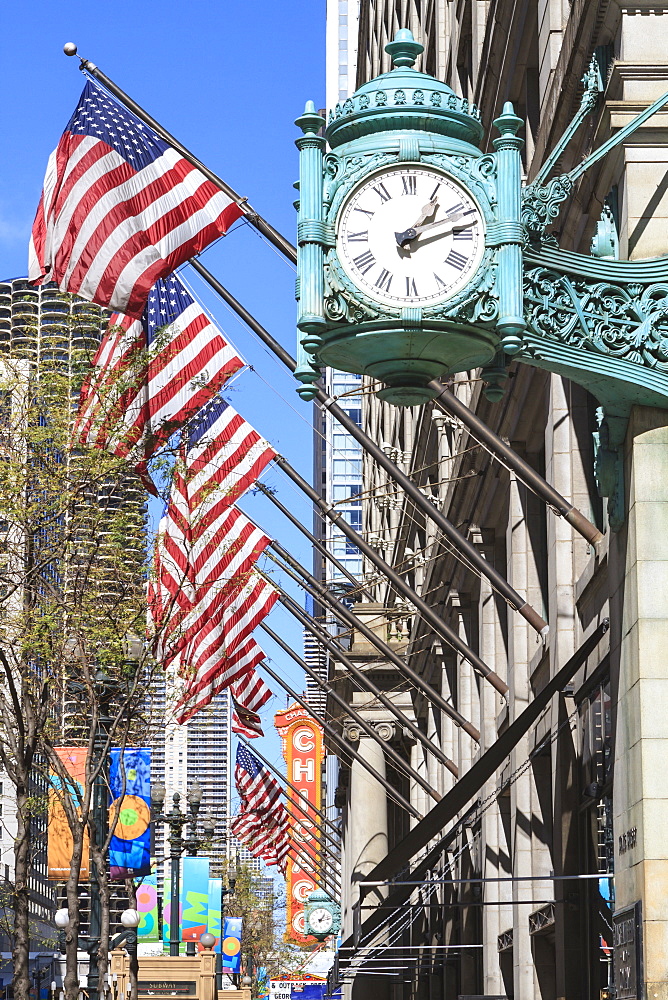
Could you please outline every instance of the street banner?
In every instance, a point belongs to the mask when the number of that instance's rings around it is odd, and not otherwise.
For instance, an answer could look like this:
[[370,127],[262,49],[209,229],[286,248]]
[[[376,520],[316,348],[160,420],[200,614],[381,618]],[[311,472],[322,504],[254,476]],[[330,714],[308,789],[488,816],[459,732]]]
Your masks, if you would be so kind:
[[[290,857],[287,862],[286,883],[287,907],[285,940],[299,944],[312,943],[312,937],[305,935],[304,907],[309,894],[318,887],[314,875],[318,865],[318,819],[316,813],[288,788],[289,811],[292,817],[291,839],[301,854],[313,860],[310,866],[307,860],[299,861]],[[321,809],[321,768],[324,752],[322,728],[303,707],[294,704],[274,716],[274,724],[281,738],[288,779],[316,809]]]
[[221,953],[221,924],[222,878],[209,878],[208,919],[207,929],[216,939],[216,943],[214,947],[214,952]]
[[[64,786],[59,775],[53,772],[50,778],[51,786],[48,793],[48,814],[47,821],[48,837],[47,858],[48,880],[63,880],[69,878],[73,844],[72,834],[62,802],[64,796],[71,798],[76,802],[83,793],[85,780],[86,748],[55,747],[55,751],[62,762],[69,776],[69,781]],[[86,881],[89,877],[89,839],[87,829],[84,833],[83,850],[79,881]]]
[[118,813],[116,825],[109,849],[110,880],[120,880],[151,874],[151,839],[150,814],[151,792],[150,788],[151,750],[147,748],[130,749],[126,748],[122,753],[120,749],[111,749],[110,754],[110,786],[109,819],[111,824]]
[[242,918],[232,917],[226,917],[224,921],[224,927],[222,947],[222,960],[223,970],[235,974],[240,972],[241,958]]
[[201,935],[207,931],[208,919],[209,887],[209,857],[184,857],[182,862],[181,883],[181,941],[198,941]]
[[138,938],[143,942],[159,941],[158,897],[157,888],[157,875],[144,876],[141,885],[137,886],[136,893],[137,909],[140,915],[140,921],[137,931]]

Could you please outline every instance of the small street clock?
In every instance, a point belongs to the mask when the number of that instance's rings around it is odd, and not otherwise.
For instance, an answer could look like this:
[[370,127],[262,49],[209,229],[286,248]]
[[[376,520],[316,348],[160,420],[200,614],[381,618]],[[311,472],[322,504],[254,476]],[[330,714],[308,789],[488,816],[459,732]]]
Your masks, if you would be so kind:
[[463,186],[444,173],[427,167],[399,165],[379,172],[364,180],[350,195],[341,207],[337,224],[337,254],[342,267],[352,282],[377,302],[392,306],[425,306],[445,300],[466,285],[481,263],[484,250],[484,222],[480,208]]
[[321,940],[339,932],[341,925],[339,906],[323,890],[316,890],[309,894],[305,909],[305,932]]

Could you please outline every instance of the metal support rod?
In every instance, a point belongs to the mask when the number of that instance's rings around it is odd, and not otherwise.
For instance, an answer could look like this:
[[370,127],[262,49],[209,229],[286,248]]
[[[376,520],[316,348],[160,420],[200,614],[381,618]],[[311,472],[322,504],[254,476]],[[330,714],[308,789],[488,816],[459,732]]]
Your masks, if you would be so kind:
[[259,481],[255,483],[255,488],[260,490],[290,521],[333,566],[354,585],[356,591],[373,601],[373,596],[363,586],[331,552],[324,543],[319,540],[294,514],[280,502],[270,489]]
[[[311,623],[307,626],[313,634],[349,672],[361,687],[368,691],[393,715],[400,725],[405,726],[421,744],[458,779],[460,769],[417,727],[371,679],[365,672],[355,665],[339,642],[336,636],[331,635],[310,615],[299,606],[290,596],[283,591],[284,602],[289,606],[289,610],[306,618]],[[303,587],[306,592],[317,598],[319,592],[298,579],[299,577],[267,552],[271,559]],[[366,637],[366,633],[375,634],[365,627],[357,630]],[[350,628],[357,628],[358,619],[351,615],[355,622]],[[339,607],[333,606],[335,615],[339,613]],[[350,619],[341,616],[341,620],[350,623]],[[403,660],[397,656],[398,663],[403,664]],[[405,671],[401,668],[401,673],[405,675]]]
[[[388,659],[406,676],[411,680],[431,704],[443,711],[459,726],[477,742],[481,741],[479,730],[468,721],[401,658],[394,650],[360,619],[332,594],[289,553],[279,543],[274,541],[271,546],[303,579],[297,581],[304,589],[318,599],[326,602],[339,618],[366,638],[382,655]],[[448,766],[446,757],[440,761]]]
[[[319,723],[328,735],[346,754],[359,763],[385,788],[389,795],[397,801],[401,798],[394,787],[370,764],[358,753],[352,749],[349,745],[336,731],[333,727],[313,713]],[[306,665],[304,660],[293,650],[266,624],[262,623],[261,628],[300,666],[304,669]],[[312,711],[308,705],[290,688],[284,680],[264,662],[260,666],[307,710]],[[318,683],[322,690],[328,693],[332,692],[331,686],[321,678]],[[404,807],[405,799],[399,803]]]
[[[319,850],[320,850],[338,866],[340,863],[340,854],[338,855],[334,853],[320,840],[316,836],[313,837],[316,842]],[[288,808],[288,814],[298,823],[302,822],[295,813],[291,812]],[[290,805],[295,805],[289,798],[287,803]],[[299,812],[303,813],[300,807]],[[313,859],[311,858],[311,863],[313,863]],[[320,831],[318,827],[318,834]]]
[[341,898],[341,887],[340,883],[334,881],[330,881],[322,868],[318,869],[312,858],[302,852],[291,844],[288,850],[289,856],[300,866],[301,870],[306,872],[328,892],[335,898]]
[[[457,836],[458,824],[442,836],[442,831],[479,791],[483,784],[502,764],[556,694],[562,691],[596,647],[609,628],[609,619],[604,619],[563,667],[559,669],[529,704],[474,764],[461,781],[456,784],[431,811],[419,825],[409,832],[364,879],[368,882],[383,882],[393,879],[396,874],[405,871],[404,884],[392,891],[383,901],[384,907],[394,906],[392,913],[403,907],[414,890],[413,881],[425,881],[429,871],[440,862],[444,848]],[[358,923],[353,933],[341,944],[345,950],[371,939],[387,920],[381,912],[373,912],[363,923]],[[411,871],[409,867],[414,856],[436,838],[440,838]],[[363,905],[364,894],[361,889],[359,905]]]
[[[349,715],[353,717],[355,721],[366,734],[381,745],[384,751],[399,772],[404,772],[423,788],[436,802],[440,801],[442,795],[438,792],[393,749],[346,701],[343,697],[330,686],[328,692],[335,702]],[[305,627],[318,637],[323,645],[350,670],[351,664],[347,657],[340,653],[335,644],[317,633],[309,618],[284,591],[277,587],[279,591],[279,600],[288,611]],[[318,675],[301,659],[300,664],[311,677],[318,682]],[[284,650],[292,655],[287,644],[273,633],[272,637],[279,643]],[[404,799],[404,806],[415,816],[414,811]]]
[[[322,499],[314,488],[281,456],[276,455],[275,462],[298,487],[305,493],[330,521],[338,527],[346,537],[358,547],[363,554],[417,610],[422,617],[441,638],[463,656],[471,665],[475,672],[490,682],[500,694],[505,695],[509,688],[502,680],[460,637],[423,599],[419,597],[403,579],[348,523],[342,513],[334,510]],[[447,704],[418,674],[412,673],[411,677],[422,690],[426,687],[441,708],[450,714]]]
[[[327,826],[339,837],[341,832],[332,824],[321,810],[317,809],[301,791],[281,772],[262,755],[260,751],[241,736],[237,734],[240,742],[253,754],[277,777],[291,789],[295,794],[301,800],[307,805],[310,810],[314,811]],[[327,835],[330,841],[334,844],[338,842],[328,834]]]
[[[440,511],[421,493],[419,488],[394,464],[382,450],[324,390],[319,389],[316,398],[377,463],[402,489],[411,499],[420,512],[433,521],[449,540],[481,574],[487,578],[493,586],[512,608],[516,610],[545,638],[550,628],[539,614],[519,595],[498,571],[494,569],[471,542],[462,535]],[[296,362],[290,355],[212,274],[194,257],[189,262],[200,275],[293,373],[297,367]]]
[[128,95],[92,62],[79,56],[81,62],[80,69],[87,72],[97,80],[137,117],[148,125],[164,140],[238,205],[247,221],[252,225],[289,260],[296,265],[297,257],[296,248],[266,220],[249,205],[247,199],[239,195],[224,181],[204,164],[188,149]]
[[[358,668],[346,653],[336,637],[331,635],[324,629],[288,595],[284,593],[284,605],[301,620],[303,616],[311,622],[307,627],[320,643],[327,648],[331,655],[340,662],[357,682],[358,687],[369,692],[390,712],[401,726],[409,731],[417,741],[426,749],[458,779],[459,771],[457,765],[444,754],[391,700],[382,690],[378,688],[366,673]],[[348,711],[355,717],[355,712],[349,707]]]
[[432,380],[429,384],[429,388],[437,392],[434,402],[443,411],[456,417],[502,461],[511,468],[524,483],[537,493],[539,497],[559,515],[565,518],[590,544],[595,545],[604,537],[597,527],[593,524],[572,504],[562,496],[519,455],[482,421],[478,416],[437,380]]

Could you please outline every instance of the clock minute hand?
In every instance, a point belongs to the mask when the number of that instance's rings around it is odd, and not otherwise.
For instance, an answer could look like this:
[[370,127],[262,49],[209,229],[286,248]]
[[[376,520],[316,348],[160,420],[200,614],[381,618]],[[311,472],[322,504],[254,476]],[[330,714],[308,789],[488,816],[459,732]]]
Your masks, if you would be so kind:
[[450,224],[450,229],[444,235],[458,228],[464,228],[475,223],[475,219],[466,222],[461,226],[456,225],[463,221],[473,210],[471,209],[466,212],[453,217],[447,217],[425,225],[417,225],[408,229],[401,233],[395,233],[395,237],[398,245],[403,248],[420,234],[431,229],[446,224]]

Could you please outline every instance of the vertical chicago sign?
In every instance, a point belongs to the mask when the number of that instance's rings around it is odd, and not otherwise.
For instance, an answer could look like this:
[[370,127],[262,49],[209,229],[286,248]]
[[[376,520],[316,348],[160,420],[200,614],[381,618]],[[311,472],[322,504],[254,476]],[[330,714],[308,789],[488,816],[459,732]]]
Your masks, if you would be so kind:
[[[322,729],[301,706],[295,704],[275,715],[274,722],[282,741],[282,750],[286,763],[288,779],[316,809],[321,809],[321,766],[324,754]],[[300,853],[304,856],[303,861],[289,857],[287,868],[287,919],[286,938],[299,943],[313,941],[305,935],[304,908],[308,895],[318,887],[313,876],[318,862],[318,829],[315,812],[309,808],[288,788],[292,821],[292,838]],[[307,858],[313,859],[312,866],[308,864]]]

